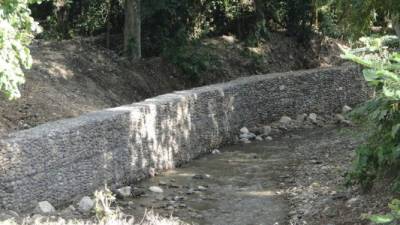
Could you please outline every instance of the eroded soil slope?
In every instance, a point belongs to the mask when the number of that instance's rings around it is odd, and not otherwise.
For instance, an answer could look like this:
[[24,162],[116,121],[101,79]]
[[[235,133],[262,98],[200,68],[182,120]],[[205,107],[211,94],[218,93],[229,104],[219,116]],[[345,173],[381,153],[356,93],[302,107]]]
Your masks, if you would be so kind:
[[76,116],[88,112],[138,101],[146,98],[176,90],[231,80],[241,76],[256,74],[294,70],[337,64],[338,53],[334,43],[326,42],[322,45],[312,43],[313,48],[307,48],[288,37],[275,33],[271,38],[270,42],[251,50],[263,56],[256,67],[252,58],[243,54],[243,45],[231,38],[224,37],[206,40],[205,45],[217,55],[219,67],[200,75],[200,79],[196,82],[191,81],[188,76],[162,58],[149,58],[131,62],[126,61],[111,51],[93,44],[93,40],[74,40],[58,42],[49,42],[37,41],[31,47],[34,63],[33,68],[26,72],[26,83],[22,88],[23,97],[11,102],[0,96],[0,135],[17,130],[30,128],[49,121]]

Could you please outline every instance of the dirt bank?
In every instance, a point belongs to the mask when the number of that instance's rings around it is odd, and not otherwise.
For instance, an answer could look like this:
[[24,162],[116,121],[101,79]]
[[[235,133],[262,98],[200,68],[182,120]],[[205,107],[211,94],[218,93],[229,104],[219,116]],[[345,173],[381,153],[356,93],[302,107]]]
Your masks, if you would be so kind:
[[256,59],[243,53],[245,47],[230,37],[224,37],[204,40],[205,49],[216,55],[219,66],[200,74],[200,79],[194,83],[177,68],[161,58],[149,58],[127,63],[113,52],[93,44],[91,39],[54,42],[37,41],[30,47],[34,60],[33,68],[26,72],[26,83],[22,88],[22,98],[11,102],[2,97],[0,101],[0,135],[11,131],[30,128],[49,121],[76,116],[88,112],[138,101],[153,96],[177,90],[203,85],[231,80],[241,76],[273,72],[278,72],[338,64],[338,52],[334,42],[325,42],[322,46],[313,44],[314,48],[307,48],[299,44],[292,39],[280,34],[274,34],[269,42],[264,44],[258,48],[249,49],[260,56]]

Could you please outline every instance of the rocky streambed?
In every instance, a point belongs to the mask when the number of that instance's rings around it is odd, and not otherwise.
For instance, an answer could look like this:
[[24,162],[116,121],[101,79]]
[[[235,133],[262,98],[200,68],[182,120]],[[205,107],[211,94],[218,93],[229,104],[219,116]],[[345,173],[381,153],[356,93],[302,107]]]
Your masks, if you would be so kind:
[[[364,195],[357,187],[346,187],[344,175],[348,170],[354,157],[355,149],[362,141],[362,133],[341,115],[322,117],[312,114],[300,115],[295,119],[284,117],[276,123],[251,129],[242,128],[238,137],[237,144],[220,149],[211,150],[211,153],[179,168],[155,175],[150,179],[128,186],[113,190],[118,197],[112,208],[118,207],[123,214],[132,216],[138,220],[149,210],[166,217],[173,216],[188,224],[243,225],[318,224],[367,224],[360,217],[361,213],[375,213],[386,203],[387,195],[381,194]],[[93,205],[90,197],[85,197],[78,204],[64,208],[45,212],[39,207],[33,217],[37,218],[39,214],[46,214],[54,219],[58,218],[90,220],[94,220]]]
[[[218,153],[209,155],[181,168],[160,175],[141,183],[133,188],[144,190],[142,195],[134,200],[128,199],[119,200],[126,213],[133,212],[138,216],[143,215],[145,209],[153,209],[164,216],[173,215],[190,224],[241,225],[316,224],[340,224],[343,219],[333,203],[337,202],[344,203],[354,201],[353,190],[344,186],[344,175],[350,164],[354,149],[358,143],[358,139],[350,136],[337,127],[331,126],[321,128],[303,129],[287,133],[278,138],[265,141],[256,141],[249,144],[244,143],[221,149]],[[360,214],[355,213],[348,218],[355,224],[359,221]],[[159,187],[163,192],[152,192],[148,187]],[[346,211],[352,208],[343,208],[340,204],[340,209]]]

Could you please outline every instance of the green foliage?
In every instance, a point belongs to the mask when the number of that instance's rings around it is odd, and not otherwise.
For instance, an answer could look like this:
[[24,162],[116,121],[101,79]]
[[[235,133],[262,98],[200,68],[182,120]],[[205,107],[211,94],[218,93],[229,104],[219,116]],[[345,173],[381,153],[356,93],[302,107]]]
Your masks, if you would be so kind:
[[[173,41],[177,43],[184,41],[189,41],[207,36],[217,36],[227,34],[236,36],[240,40],[245,41],[253,47],[268,37],[269,31],[275,29],[286,29],[289,34],[298,37],[305,42],[312,32],[312,12],[313,4],[318,4],[319,9],[326,0],[294,0],[264,1],[257,9],[255,1],[228,0],[146,0],[141,3],[142,31],[142,52],[145,57],[158,55]],[[33,5],[34,14],[40,21],[45,30],[42,37],[59,39],[68,38],[78,35],[94,35],[110,31],[114,33],[121,33],[124,21],[124,12],[122,0],[53,0],[41,7]]]
[[33,12],[34,17],[39,19],[41,25],[45,31],[38,37],[48,39],[67,39],[79,35],[87,36],[90,35],[96,35],[105,32],[109,24],[112,29],[121,32],[123,25],[123,0],[52,0],[47,2],[47,4],[35,5],[29,5]]
[[185,73],[192,82],[198,82],[200,78],[201,73],[212,70],[218,67],[219,64],[216,56],[211,52],[213,52],[211,48],[202,44],[200,41],[191,41],[191,42],[178,46],[174,45],[164,50],[163,55],[167,60],[175,65]]
[[37,24],[30,15],[30,11],[28,7],[29,3],[37,2],[37,0],[2,0],[0,6],[0,90],[10,99],[20,98],[19,85],[24,83],[24,74],[23,69],[30,68],[32,61],[28,47],[28,46],[33,38],[34,33],[38,32],[39,28]]
[[319,18],[319,31],[325,36],[336,38],[340,38],[348,35],[342,31],[342,30],[339,24],[338,23],[338,14],[337,10],[334,6],[333,1],[329,1],[324,5],[320,6],[320,8],[318,8],[319,15],[318,20]]
[[303,42],[307,40],[311,34],[312,28],[312,5],[311,0],[286,0],[285,3],[286,12],[286,16],[285,20],[287,29],[289,34],[297,37],[301,41]]
[[395,221],[400,222],[400,200],[396,199],[394,199],[388,205],[388,207],[392,210],[389,213],[381,215],[363,215],[364,218],[368,219],[372,222],[376,224],[387,224],[397,222]]
[[351,38],[356,39],[361,36],[366,35],[370,35],[371,31],[371,25],[376,22],[379,17],[388,17],[389,20],[391,16],[399,15],[400,9],[400,1],[396,0],[387,0],[383,1],[371,0],[338,0],[335,5],[340,18],[340,24],[344,32],[348,34]]
[[353,170],[350,174],[350,178],[366,187],[370,186],[375,179],[382,175],[390,175],[399,176],[394,171],[400,167],[400,55],[397,51],[393,51],[389,46],[399,43],[397,38],[393,36],[387,36],[380,38],[361,38],[364,47],[345,52],[343,58],[351,60],[363,66],[363,74],[365,79],[375,90],[375,97],[353,112],[353,116],[360,121],[366,121],[373,126],[372,131],[365,145],[360,146],[357,151],[357,158],[355,162]]

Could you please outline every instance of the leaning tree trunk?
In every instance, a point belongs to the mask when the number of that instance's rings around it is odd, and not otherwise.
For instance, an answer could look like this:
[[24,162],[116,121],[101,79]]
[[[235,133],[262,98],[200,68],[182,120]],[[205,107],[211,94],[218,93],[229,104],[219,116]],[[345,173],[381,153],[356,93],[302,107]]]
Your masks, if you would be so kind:
[[141,58],[141,29],[140,6],[140,0],[125,0],[125,13],[124,36],[124,52],[126,56],[132,59],[137,58]]

